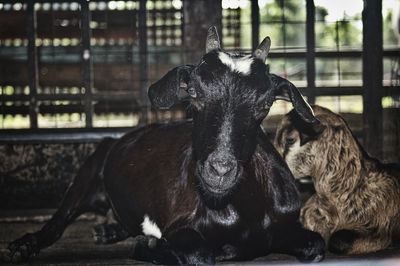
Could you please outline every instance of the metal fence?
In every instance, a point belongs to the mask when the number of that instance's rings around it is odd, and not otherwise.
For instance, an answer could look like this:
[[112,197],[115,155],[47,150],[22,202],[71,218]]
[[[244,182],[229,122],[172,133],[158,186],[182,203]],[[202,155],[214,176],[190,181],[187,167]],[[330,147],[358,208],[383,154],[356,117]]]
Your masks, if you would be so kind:
[[[109,121],[118,121],[118,116],[122,116],[133,125],[140,119],[144,120],[146,115],[142,109],[146,107],[146,103],[141,101],[148,84],[157,74],[181,62],[182,29],[181,25],[182,11],[179,4],[172,5],[172,1],[106,1],[54,2],[30,1],[26,3],[4,3],[0,12],[0,22],[4,27],[0,31],[2,68],[0,80],[1,85],[3,129],[8,118],[18,126],[34,128],[43,127],[74,127],[119,126],[106,123]],[[22,118],[19,125],[17,117],[30,117],[28,122]],[[157,67],[148,72],[149,64]],[[115,119],[104,119],[108,115],[114,116]]]
[[[133,126],[161,120],[178,120],[184,118],[184,112],[151,112],[146,97],[147,86],[174,66],[184,63],[184,13],[182,0],[90,1],[38,1],[0,1],[0,87],[1,107],[0,128],[26,128],[33,131],[38,128],[80,128]],[[271,34],[273,44],[269,60],[273,72],[288,78],[300,88],[311,103],[330,104],[337,103],[338,111],[353,110],[348,108],[340,109],[341,103],[357,102],[355,112],[362,112],[363,84],[363,45],[362,41],[350,43],[340,34],[353,25],[362,25],[361,17],[327,21],[321,18],[320,8],[311,0],[270,1],[222,0],[223,43],[226,50],[239,50],[249,53],[263,36]],[[383,84],[380,92],[391,106],[398,104],[399,86],[399,45],[384,46],[381,60],[383,64]],[[287,111],[289,107],[282,103],[277,105],[278,112]],[[330,39],[332,45],[321,42]]]

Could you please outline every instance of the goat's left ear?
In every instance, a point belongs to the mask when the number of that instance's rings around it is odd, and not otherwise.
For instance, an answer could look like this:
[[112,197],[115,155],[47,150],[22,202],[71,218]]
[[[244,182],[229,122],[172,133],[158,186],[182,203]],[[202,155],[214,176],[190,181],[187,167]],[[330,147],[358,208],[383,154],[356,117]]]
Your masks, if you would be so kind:
[[189,65],[185,65],[174,68],[170,71],[158,81],[150,86],[148,92],[148,96],[152,105],[157,108],[162,109],[167,109],[171,107],[175,104],[180,100],[180,89],[186,89],[190,79],[190,74],[194,67],[195,66]]
[[309,123],[318,123],[319,121],[315,118],[314,113],[312,109],[309,104],[305,101],[298,89],[289,81],[283,78],[273,74],[270,74],[271,78],[272,86],[274,90],[275,99],[280,99],[292,102],[293,107],[301,118],[305,121]]
[[315,123],[311,125],[312,131],[301,131],[299,132],[300,136],[300,146],[304,145],[305,144],[310,141],[312,141],[318,139],[319,135],[325,130],[326,126],[325,126],[320,123]]
[[320,122],[314,123],[308,123],[301,117],[300,117],[299,113],[294,110],[292,110],[286,115],[286,119],[288,119],[289,123],[285,122],[285,128],[287,132],[291,132],[295,134],[298,133],[300,141],[300,147],[310,141],[317,140],[326,128],[324,124]]

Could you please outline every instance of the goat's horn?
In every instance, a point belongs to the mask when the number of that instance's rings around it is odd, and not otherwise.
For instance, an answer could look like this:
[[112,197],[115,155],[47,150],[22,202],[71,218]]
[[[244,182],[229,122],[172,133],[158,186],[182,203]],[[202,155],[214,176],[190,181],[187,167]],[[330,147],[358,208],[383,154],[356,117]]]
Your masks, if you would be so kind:
[[255,58],[259,58],[263,62],[265,62],[269,52],[271,44],[271,41],[269,36],[267,36],[258,46],[253,53],[253,55]]
[[220,42],[216,27],[214,26],[213,26],[208,29],[208,30],[206,42],[206,53],[211,52],[209,51],[221,49]]

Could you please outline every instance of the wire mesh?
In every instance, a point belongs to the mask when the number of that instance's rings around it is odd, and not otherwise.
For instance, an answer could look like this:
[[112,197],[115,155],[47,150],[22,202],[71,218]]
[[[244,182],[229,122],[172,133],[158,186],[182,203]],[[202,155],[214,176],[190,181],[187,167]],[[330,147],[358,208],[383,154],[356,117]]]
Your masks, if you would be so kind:
[[[139,41],[139,10],[140,1],[89,1],[89,8],[91,16],[90,25],[91,34],[92,84],[93,127],[137,126],[142,118],[142,103],[140,96],[144,78],[147,85],[152,83],[173,67],[184,63],[183,36],[184,14],[181,0],[148,0],[146,4],[146,45],[147,77],[140,76],[142,63]],[[38,58],[38,72],[37,108],[39,128],[85,127],[85,88],[83,84],[82,49],[81,1],[36,1],[35,8],[37,18],[36,43]],[[361,19],[362,3],[354,4],[341,13],[332,1],[315,0],[316,86],[316,100],[332,107],[334,111],[360,112],[362,105],[360,98],[362,91],[362,24]],[[27,51],[28,39],[26,28],[27,16],[27,4],[23,1],[0,1],[0,58],[1,128],[30,128],[29,119],[31,98],[29,84],[28,55]],[[306,28],[306,1],[259,0],[260,28],[259,37],[271,36],[272,47],[268,62],[273,72],[289,79],[303,91],[307,91]],[[383,32],[384,46],[383,73],[384,97],[382,101],[384,107],[399,107],[399,30],[392,26],[399,12],[388,0],[383,0]],[[222,40],[226,51],[239,50],[248,54],[251,49],[251,0],[222,0]],[[186,116],[183,109],[167,112],[147,112],[148,122],[180,120]],[[272,113],[284,113],[292,107],[283,103],[278,103]]]

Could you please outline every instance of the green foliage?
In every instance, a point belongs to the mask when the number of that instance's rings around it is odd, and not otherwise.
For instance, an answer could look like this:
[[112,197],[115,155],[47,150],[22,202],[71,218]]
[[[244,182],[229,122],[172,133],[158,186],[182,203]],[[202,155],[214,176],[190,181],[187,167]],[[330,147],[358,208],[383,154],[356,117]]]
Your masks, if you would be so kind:
[[306,13],[303,1],[294,0],[286,1],[276,0],[260,8],[260,19],[261,23],[260,30],[260,38],[268,34],[271,38],[275,47],[280,46],[301,46],[305,46],[305,27]]
[[[306,14],[305,1],[295,0],[274,0],[260,7],[260,39],[267,35],[270,36],[275,47],[281,46],[292,47],[305,47],[305,28]],[[315,17],[316,41],[317,47],[336,48],[337,45],[341,47],[361,48],[362,42],[362,32],[361,11],[353,16],[345,15],[339,20],[335,22],[327,21],[327,16],[330,12],[325,7],[315,6]],[[383,33],[385,45],[393,45],[397,44],[397,40],[391,24],[392,13],[390,10],[383,19]],[[242,17],[246,18],[251,18],[250,7],[243,10]],[[246,19],[246,24],[250,24],[250,20]],[[246,34],[246,40],[251,35]],[[243,40],[246,44],[251,41]],[[244,32],[248,32],[249,26]]]
[[394,31],[393,27],[391,26],[393,13],[392,10],[389,10],[386,17],[383,18],[384,27],[383,28],[383,41],[384,45],[396,45],[398,42],[397,38]]

